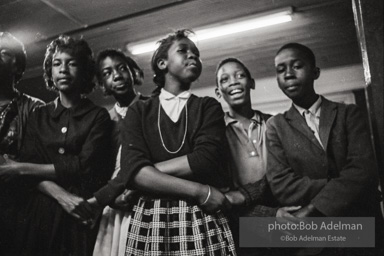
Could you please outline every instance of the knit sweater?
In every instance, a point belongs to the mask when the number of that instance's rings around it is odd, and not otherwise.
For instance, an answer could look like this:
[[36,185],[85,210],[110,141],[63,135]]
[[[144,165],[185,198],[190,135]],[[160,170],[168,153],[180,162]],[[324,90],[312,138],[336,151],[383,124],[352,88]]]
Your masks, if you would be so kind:
[[191,169],[194,175],[194,181],[219,187],[228,186],[229,182],[228,173],[222,166],[225,166],[225,148],[226,142],[224,116],[221,106],[215,99],[208,97],[202,98],[192,95],[181,113],[179,120],[175,123],[169,118],[162,108],[160,108],[160,127],[162,136],[164,143],[168,150],[175,151],[179,148],[183,140],[187,115],[188,115],[186,139],[184,145],[178,153],[174,154],[169,153],[162,144],[158,129],[159,107],[159,98],[155,97],[143,102],[139,102],[129,109],[126,117],[123,121],[122,138],[122,149],[121,170],[116,178],[110,181],[105,187],[94,194],[100,204],[108,204],[126,188],[129,184],[133,175],[145,166],[152,166],[156,163],[181,156],[186,155]]

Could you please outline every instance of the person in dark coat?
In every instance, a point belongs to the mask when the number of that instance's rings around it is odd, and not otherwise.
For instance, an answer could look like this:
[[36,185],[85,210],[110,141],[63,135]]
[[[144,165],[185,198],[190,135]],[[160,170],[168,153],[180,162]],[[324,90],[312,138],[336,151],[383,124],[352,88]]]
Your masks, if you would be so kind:
[[0,170],[8,169],[8,176],[12,175],[25,182],[29,194],[21,204],[25,205],[18,240],[20,251],[19,255],[75,255],[82,256],[91,255],[98,228],[82,224],[87,220],[92,218],[91,209],[83,211],[77,206],[108,181],[113,169],[113,165],[109,166],[109,153],[111,128],[112,124],[107,110],[97,106],[83,96],[92,90],[94,86],[93,80],[95,70],[92,52],[85,40],[78,40],[62,35],[48,45],[44,62],[44,75],[47,87],[58,92],[59,97],[45,106],[39,107],[34,110],[28,122],[24,145],[18,162],[9,159],[1,166]]
[[[378,172],[370,137],[369,127],[361,110],[354,104],[349,105],[333,102],[317,94],[314,89],[314,81],[320,77],[320,70],[316,65],[315,54],[307,47],[297,43],[291,43],[283,46],[277,52],[275,59],[275,65],[278,84],[283,93],[292,100],[293,104],[289,110],[273,117],[267,122],[267,147],[268,151],[267,164],[267,178],[273,193],[281,205],[287,206],[294,205],[302,205],[301,209],[293,214],[297,217],[376,217],[376,230],[383,230],[382,224],[383,220],[379,209]],[[366,250],[363,255],[373,251]],[[349,255],[355,252],[352,248]]]
[[[17,90],[16,87],[23,75],[26,65],[26,52],[23,44],[11,34],[7,32],[0,32],[0,160],[0,164],[4,162],[4,157],[18,160],[28,118],[35,107],[44,104],[41,100],[27,95]],[[13,255],[18,247],[14,242],[15,224],[15,215],[17,203],[19,184],[15,180],[9,179],[2,175],[0,170],[0,208],[0,255]]]

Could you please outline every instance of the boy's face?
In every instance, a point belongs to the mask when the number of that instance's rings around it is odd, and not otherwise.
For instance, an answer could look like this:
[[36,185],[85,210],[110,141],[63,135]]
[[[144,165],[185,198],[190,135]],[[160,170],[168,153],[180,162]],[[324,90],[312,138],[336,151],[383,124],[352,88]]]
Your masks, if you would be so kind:
[[131,72],[126,62],[120,56],[110,57],[109,56],[100,62],[99,68],[102,78],[102,83],[106,91],[107,92],[115,96],[128,94],[133,92],[133,77]]
[[217,86],[216,91],[217,96],[222,96],[227,103],[230,107],[243,106],[250,103],[250,90],[254,88],[254,84],[251,78],[249,78],[243,68],[239,63],[235,62],[229,62],[221,66],[217,73],[218,88]]
[[281,51],[275,58],[275,66],[276,70],[277,80],[279,87],[283,92],[287,96],[294,101],[298,100],[315,95],[314,86],[314,82],[319,76],[319,69],[313,66],[306,56],[300,51],[296,49],[288,48]]

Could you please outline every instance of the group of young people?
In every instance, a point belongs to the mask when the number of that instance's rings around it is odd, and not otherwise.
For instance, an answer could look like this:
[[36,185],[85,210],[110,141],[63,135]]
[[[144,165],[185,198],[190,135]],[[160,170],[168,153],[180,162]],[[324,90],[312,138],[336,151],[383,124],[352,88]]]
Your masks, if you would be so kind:
[[[254,255],[278,255],[281,251],[270,249],[245,249],[238,246],[238,217],[249,216],[288,217],[295,218],[319,216],[336,217],[376,217],[377,225],[381,225],[382,217],[379,206],[378,173],[370,140],[370,135],[362,113],[357,106],[332,102],[314,92],[314,82],[320,75],[313,52],[306,46],[296,43],[286,44],[278,50],[274,61],[279,88],[294,102],[287,112],[273,116],[252,109],[251,90],[255,88],[255,81],[247,67],[237,58],[226,58],[217,65],[215,94],[228,104],[229,112],[224,113],[218,101],[210,97],[198,97],[190,92],[192,83],[198,79],[202,71],[199,48],[187,37],[192,31],[183,29],[170,34],[160,41],[151,61],[156,89],[153,95],[146,97],[135,91],[134,86],[142,84],[144,73],[134,60],[117,49],[107,49],[100,52],[94,61],[92,51],[86,42],[63,35],[48,44],[43,67],[47,88],[57,92],[58,96],[53,102],[45,103],[19,92],[15,88],[25,69],[26,57],[23,45],[9,33],[0,32],[0,152],[2,156],[0,168],[0,254],[5,255]],[[95,105],[84,96],[95,88],[95,78],[105,94],[113,96],[117,102],[110,111]],[[340,255],[340,250],[332,248],[318,252],[324,255]]]

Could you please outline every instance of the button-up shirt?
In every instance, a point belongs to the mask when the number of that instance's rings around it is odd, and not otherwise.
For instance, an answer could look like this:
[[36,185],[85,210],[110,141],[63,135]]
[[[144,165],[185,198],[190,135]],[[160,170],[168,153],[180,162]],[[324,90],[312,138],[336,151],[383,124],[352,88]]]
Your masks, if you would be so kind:
[[65,108],[57,97],[57,99],[43,107],[37,108],[31,115],[29,119],[21,156],[21,161],[42,164],[52,164],[54,165],[57,178],[55,182],[72,193],[83,196],[89,196],[108,180],[110,177],[113,166],[109,154],[110,143],[111,121],[106,109],[100,107],[95,105],[88,99],[82,99],[77,106],[69,108]]
[[250,120],[250,125],[247,127],[243,127],[243,124],[237,120],[229,116],[227,112],[225,116],[226,127],[226,134],[230,147],[231,157],[230,161],[234,183],[236,187],[255,182],[263,178],[266,172],[266,160],[267,154],[265,132],[266,127],[265,122],[257,112],[254,112],[254,116]]
[[321,97],[318,97],[317,101],[307,110],[295,104],[293,104],[294,106],[305,119],[307,124],[312,131],[322,147],[323,147],[320,137],[319,131],[319,127],[321,110],[321,104],[322,102]]

